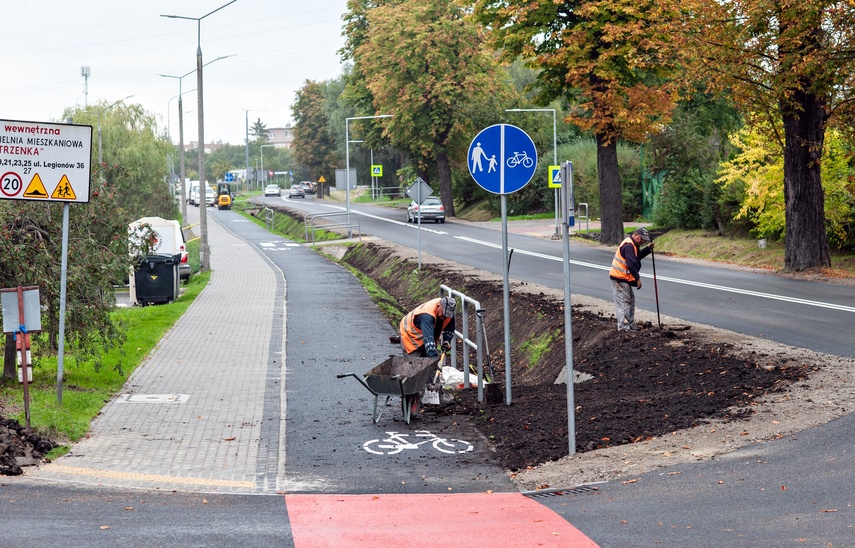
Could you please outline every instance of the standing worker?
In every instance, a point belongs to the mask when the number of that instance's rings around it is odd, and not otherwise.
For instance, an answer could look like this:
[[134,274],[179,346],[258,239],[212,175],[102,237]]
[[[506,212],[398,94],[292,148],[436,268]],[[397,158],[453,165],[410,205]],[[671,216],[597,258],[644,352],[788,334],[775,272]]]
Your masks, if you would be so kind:
[[416,357],[438,357],[437,345],[442,337],[442,348],[449,348],[454,337],[456,300],[451,297],[443,297],[430,300],[420,305],[403,317],[399,326],[402,348],[405,355]]
[[[635,297],[633,287],[640,289],[643,285],[640,276],[641,260],[652,252],[654,244],[651,240],[649,232],[645,228],[640,227],[622,241],[614,256],[609,274],[612,283],[618,331],[637,331],[641,329],[634,323],[635,311]],[[649,243],[645,248],[639,250],[639,246],[643,243]]]

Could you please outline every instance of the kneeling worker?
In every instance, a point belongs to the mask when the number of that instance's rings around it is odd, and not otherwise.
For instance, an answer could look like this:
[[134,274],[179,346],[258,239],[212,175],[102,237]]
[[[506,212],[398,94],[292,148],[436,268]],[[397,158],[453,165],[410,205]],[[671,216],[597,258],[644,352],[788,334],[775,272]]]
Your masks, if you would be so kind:
[[456,300],[451,297],[443,297],[430,300],[420,305],[403,317],[399,325],[402,348],[405,355],[416,357],[438,357],[437,345],[442,337],[442,344],[444,348],[449,347],[454,337]]

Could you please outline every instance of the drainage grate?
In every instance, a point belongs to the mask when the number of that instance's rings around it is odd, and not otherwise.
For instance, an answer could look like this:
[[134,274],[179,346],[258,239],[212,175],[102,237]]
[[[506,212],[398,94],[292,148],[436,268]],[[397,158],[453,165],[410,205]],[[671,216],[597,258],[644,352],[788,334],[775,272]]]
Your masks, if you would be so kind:
[[524,492],[522,494],[530,498],[542,498],[566,495],[583,494],[598,492],[598,487],[591,485],[582,485],[567,489],[548,489]]
[[122,403],[184,403],[188,401],[190,396],[189,394],[122,394],[117,398],[117,402]]

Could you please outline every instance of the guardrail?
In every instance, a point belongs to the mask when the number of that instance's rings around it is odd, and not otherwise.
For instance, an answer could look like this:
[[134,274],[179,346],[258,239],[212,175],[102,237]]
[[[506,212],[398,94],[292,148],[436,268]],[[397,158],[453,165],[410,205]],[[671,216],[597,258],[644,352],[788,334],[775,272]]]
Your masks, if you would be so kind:
[[382,198],[385,196],[394,197],[404,197],[404,189],[400,186],[396,187],[379,187],[378,190],[377,199]]
[[[359,213],[352,212],[341,212],[318,214],[305,214],[304,221],[305,238],[307,243],[315,244],[315,232],[320,229],[326,230],[347,229],[347,238],[353,237],[353,229],[355,228],[361,240],[362,233]],[[324,224],[317,224],[320,220]],[[355,217],[355,223],[351,219]]]
[[[486,330],[484,324],[484,318],[486,314],[486,310],[482,308],[480,302],[443,284],[440,287],[440,297],[447,296],[460,298],[462,302],[461,313],[462,325],[460,330],[455,330],[455,337],[461,340],[464,347],[463,361],[464,389],[470,388],[469,371],[470,371],[469,358],[470,350],[474,350],[476,354],[476,366],[478,391],[477,396],[479,402],[484,402],[484,370],[485,348],[489,348],[486,338]],[[470,337],[469,318],[469,309],[470,305],[474,309],[476,322],[474,342]],[[452,345],[451,354],[451,364],[456,363],[456,345]],[[491,377],[490,382],[496,382]],[[489,359],[489,351],[486,358]]]
[[[586,233],[590,232],[589,231],[589,222],[588,203],[578,203],[578,212],[577,219],[580,223],[583,218],[585,220],[586,228]],[[585,213],[584,216],[581,214],[583,205]]]

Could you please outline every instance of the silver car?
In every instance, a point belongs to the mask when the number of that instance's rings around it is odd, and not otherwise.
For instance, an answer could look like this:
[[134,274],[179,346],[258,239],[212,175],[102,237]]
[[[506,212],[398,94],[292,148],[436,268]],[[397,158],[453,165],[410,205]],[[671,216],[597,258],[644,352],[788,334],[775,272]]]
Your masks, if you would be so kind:
[[296,198],[305,198],[305,194],[301,186],[297,184],[290,186],[288,197],[289,199]]
[[421,205],[414,201],[411,202],[407,210],[407,222],[416,222],[419,217],[423,221],[432,220],[436,223],[445,223],[445,212],[444,207],[440,199],[436,197],[429,197],[422,201]]

